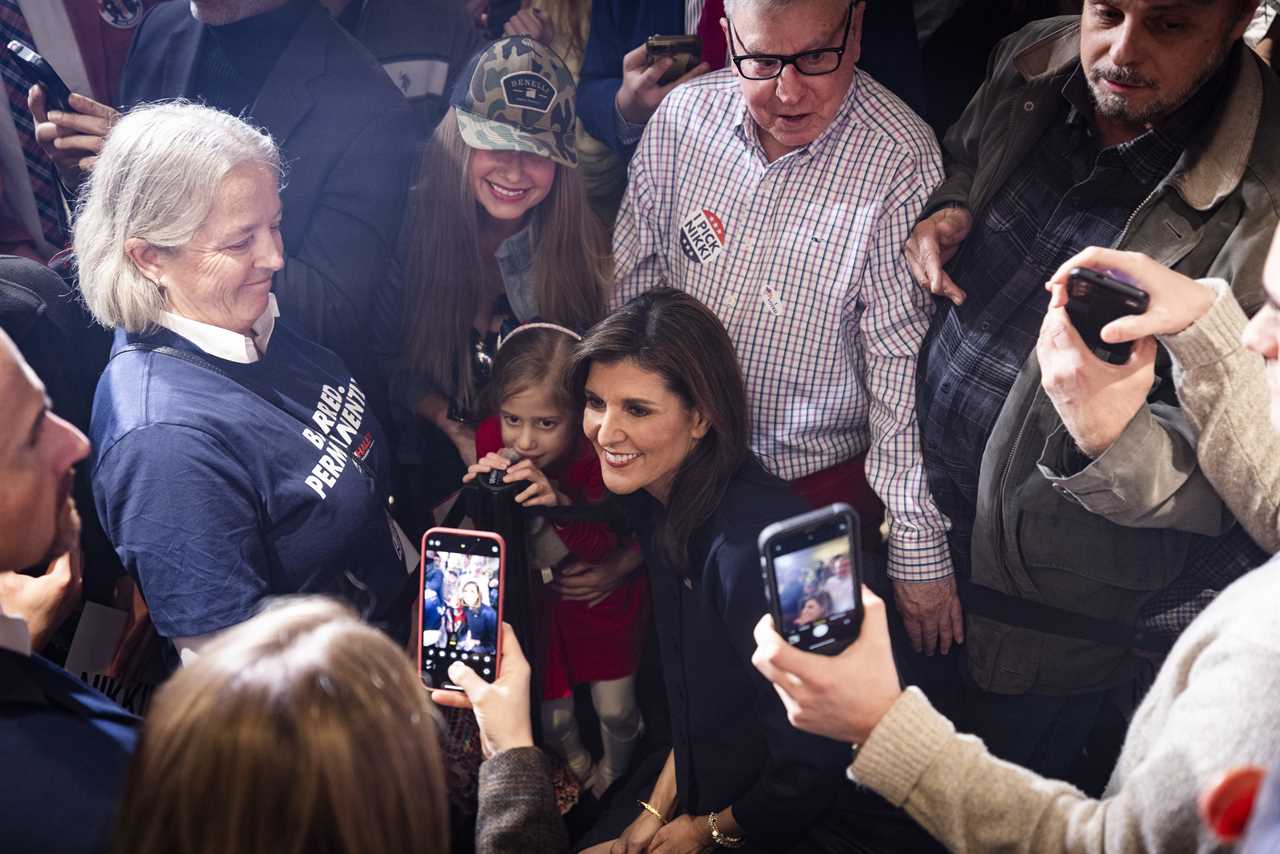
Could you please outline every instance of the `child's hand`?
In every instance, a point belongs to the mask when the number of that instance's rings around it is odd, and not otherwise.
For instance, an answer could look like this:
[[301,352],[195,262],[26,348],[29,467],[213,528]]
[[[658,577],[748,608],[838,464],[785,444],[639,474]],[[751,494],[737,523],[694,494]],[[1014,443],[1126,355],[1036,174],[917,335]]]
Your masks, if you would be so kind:
[[510,483],[524,480],[530,482],[530,486],[515,496],[515,501],[522,506],[557,506],[571,504],[568,498],[557,491],[546,476],[535,464],[528,460],[522,460],[508,467],[504,482]]
[[505,470],[512,465],[511,461],[497,452],[491,452],[479,461],[471,465],[463,478],[463,482],[470,482],[478,476],[486,474],[493,470]]

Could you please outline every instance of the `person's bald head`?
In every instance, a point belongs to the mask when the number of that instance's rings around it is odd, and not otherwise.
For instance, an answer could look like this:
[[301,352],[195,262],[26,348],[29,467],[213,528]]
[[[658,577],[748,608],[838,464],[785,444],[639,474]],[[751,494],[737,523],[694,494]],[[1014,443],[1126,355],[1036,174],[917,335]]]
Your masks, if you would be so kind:
[[73,466],[89,453],[89,442],[79,430],[53,413],[43,385],[6,334],[0,330],[0,410],[5,416],[0,432],[0,538],[0,571],[26,568],[65,552],[71,544],[65,542],[73,509],[71,494]]

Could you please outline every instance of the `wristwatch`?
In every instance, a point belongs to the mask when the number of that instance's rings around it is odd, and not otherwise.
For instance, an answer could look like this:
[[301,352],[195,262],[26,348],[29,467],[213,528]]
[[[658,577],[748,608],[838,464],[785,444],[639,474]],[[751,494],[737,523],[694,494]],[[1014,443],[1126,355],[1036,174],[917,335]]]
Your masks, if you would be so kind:
[[729,849],[736,849],[742,847],[745,843],[744,837],[736,837],[730,836],[719,829],[717,815],[715,811],[708,813],[708,822],[713,843],[719,847]]

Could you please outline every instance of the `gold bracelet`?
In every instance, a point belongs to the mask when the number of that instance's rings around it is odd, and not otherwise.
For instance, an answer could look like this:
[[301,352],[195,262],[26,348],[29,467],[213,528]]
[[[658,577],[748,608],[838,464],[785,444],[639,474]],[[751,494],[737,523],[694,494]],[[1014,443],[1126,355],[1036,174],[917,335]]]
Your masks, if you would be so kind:
[[745,843],[744,837],[733,837],[723,832],[719,829],[717,813],[713,811],[708,814],[708,823],[713,843],[720,847],[728,849],[736,849],[742,847]]
[[654,817],[664,826],[667,822],[667,821],[661,812],[644,800],[639,800],[638,803],[643,809]]

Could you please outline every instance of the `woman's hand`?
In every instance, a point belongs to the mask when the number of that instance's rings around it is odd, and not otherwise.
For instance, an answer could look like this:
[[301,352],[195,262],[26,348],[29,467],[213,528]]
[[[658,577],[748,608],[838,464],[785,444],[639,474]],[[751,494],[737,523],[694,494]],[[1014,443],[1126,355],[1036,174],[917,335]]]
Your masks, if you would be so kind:
[[774,629],[770,615],[765,615],[755,627],[756,650],[751,662],[774,686],[786,708],[789,721],[798,729],[846,743],[861,745],[902,693],[890,645],[884,602],[868,589],[863,587],[864,619],[858,639],[835,657],[804,652],[789,645]]
[[456,708],[470,708],[474,710],[481,737],[482,751],[487,759],[507,749],[533,746],[530,712],[530,666],[510,625],[504,622],[502,626],[502,651],[499,676],[494,683],[486,682],[467,665],[457,660],[448,669],[449,679],[464,690],[464,694],[446,690],[432,690],[432,698],[438,705]]
[[627,828],[608,848],[608,854],[638,854],[652,850],[650,845],[656,834],[663,826],[649,811],[641,810],[640,814]]
[[705,817],[696,818],[688,815],[683,815],[662,826],[654,836],[648,848],[649,854],[697,854],[711,850],[716,847],[711,836],[709,823]]
[[601,601],[623,584],[640,565],[643,559],[638,549],[623,548],[601,563],[592,565],[579,561],[572,561],[557,571],[552,587],[562,598],[572,601],[585,601],[593,605]]
[[567,506],[572,502],[554,487],[546,476],[535,464],[528,460],[522,460],[511,465],[503,479],[505,483],[528,481],[531,485],[515,496],[515,501],[522,506]]
[[1134,285],[1149,294],[1149,306],[1147,312],[1120,318],[1108,324],[1101,331],[1102,340],[1112,344],[1133,341],[1149,336],[1177,334],[1185,330],[1206,314],[1218,297],[1213,289],[1170,269],[1141,253],[1092,247],[1082,251],[1062,265],[1046,285],[1053,294],[1050,309],[1065,306],[1067,299],[1066,287],[1071,269],[1081,267],[1102,272],[1112,271],[1130,279]]

